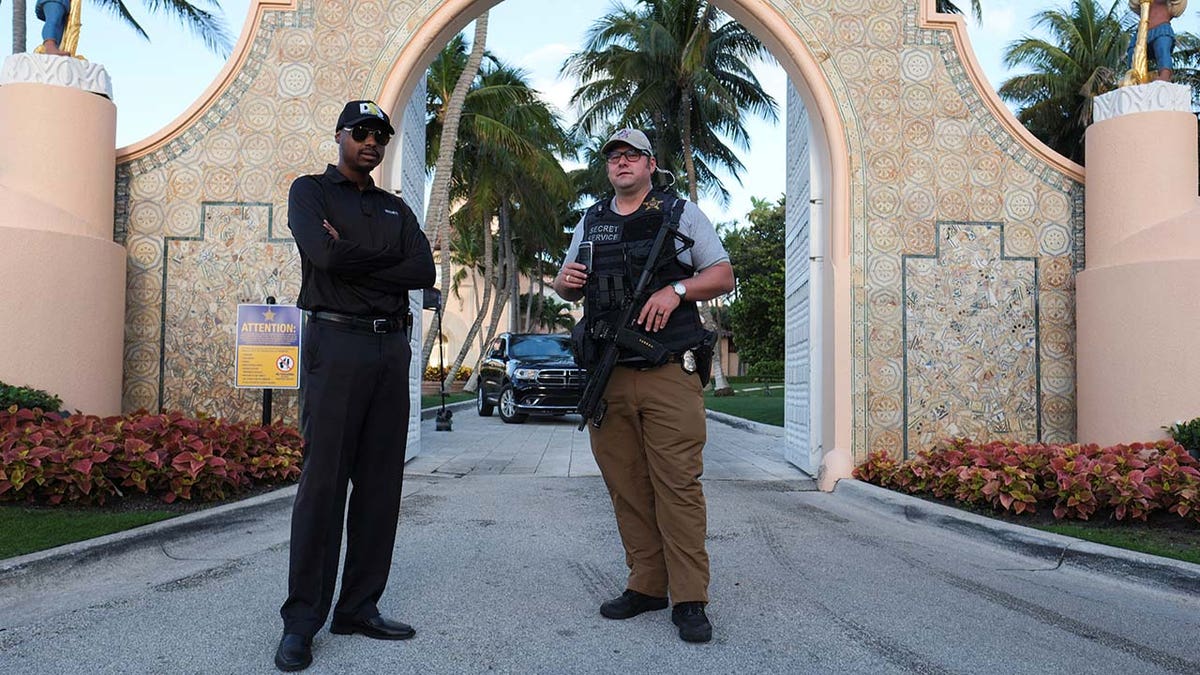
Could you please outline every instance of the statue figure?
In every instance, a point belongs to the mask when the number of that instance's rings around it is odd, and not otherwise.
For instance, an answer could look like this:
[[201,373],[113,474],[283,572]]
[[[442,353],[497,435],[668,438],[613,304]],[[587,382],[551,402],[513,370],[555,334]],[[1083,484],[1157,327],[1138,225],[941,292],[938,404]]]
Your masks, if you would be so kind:
[[82,0],[37,0],[35,7],[35,15],[45,22],[42,33],[43,43],[34,52],[53,55],[81,57],[76,54],[79,38],[81,22],[80,17]]
[[[1186,10],[1187,0],[1129,0],[1130,10],[1141,15],[1136,30],[1131,38],[1126,58],[1130,68],[1120,82],[1121,87],[1147,83],[1154,79],[1170,82],[1173,68],[1172,52],[1174,47],[1174,32],[1170,22]],[[1156,77],[1152,78],[1148,68],[1148,52],[1153,54],[1157,70]]]

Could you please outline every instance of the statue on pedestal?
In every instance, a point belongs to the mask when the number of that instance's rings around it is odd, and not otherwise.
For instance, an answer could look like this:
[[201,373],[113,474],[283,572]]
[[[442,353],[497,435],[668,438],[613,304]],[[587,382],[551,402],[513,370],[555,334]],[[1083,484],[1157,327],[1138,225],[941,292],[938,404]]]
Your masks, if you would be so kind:
[[[1130,10],[1141,15],[1136,30],[1131,38],[1126,58],[1130,68],[1120,82],[1121,87],[1147,83],[1154,79],[1170,82],[1173,68],[1172,54],[1175,34],[1170,22],[1186,10],[1187,0],[1129,0]],[[1155,78],[1150,75],[1148,66],[1149,54],[1153,54],[1157,72]]]
[[79,38],[81,24],[80,17],[82,0],[37,0],[35,7],[35,15],[45,22],[42,33],[43,43],[33,51],[37,53],[83,58],[76,54]]

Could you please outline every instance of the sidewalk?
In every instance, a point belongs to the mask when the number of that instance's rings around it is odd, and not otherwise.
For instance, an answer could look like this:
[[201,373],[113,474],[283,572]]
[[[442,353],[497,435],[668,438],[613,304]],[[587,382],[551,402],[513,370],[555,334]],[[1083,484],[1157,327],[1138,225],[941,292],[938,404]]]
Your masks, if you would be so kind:
[[[667,612],[652,612],[621,623],[602,619],[596,606],[622,589],[626,572],[606,490],[585,459],[572,417],[507,425],[469,410],[456,412],[452,432],[435,432],[432,419],[422,423],[425,453],[408,466],[392,579],[381,609],[418,627],[417,638],[400,644],[319,633],[314,673],[566,673],[653,672],[1039,673],[1056,672],[1200,673],[1200,643],[1180,637],[1200,632],[1200,566],[1150,559],[1145,566],[1093,566],[1074,554],[1092,545],[1005,524],[969,523],[945,507],[846,480],[832,494],[815,491],[809,479],[777,458],[782,430],[734,427],[710,419],[705,480],[713,577],[709,612],[716,628],[714,643],[693,646],[678,641]],[[108,672],[269,673],[285,579],[291,489],[43,555],[0,563],[0,673]]]

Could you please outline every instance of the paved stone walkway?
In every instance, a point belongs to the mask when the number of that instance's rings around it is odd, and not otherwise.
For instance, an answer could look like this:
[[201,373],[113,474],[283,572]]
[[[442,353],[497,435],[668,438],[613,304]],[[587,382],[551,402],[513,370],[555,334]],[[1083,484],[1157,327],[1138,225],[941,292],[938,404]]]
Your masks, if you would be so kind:
[[[498,416],[480,417],[473,407],[454,411],[451,432],[431,431],[433,425],[425,423],[422,429],[422,454],[407,464],[406,475],[524,475],[540,477],[599,476],[599,471],[591,452],[587,431],[578,431],[579,416],[573,415],[558,417],[532,417],[522,424],[506,424]],[[708,419],[708,443],[704,449],[705,480],[787,480],[806,481],[810,478],[783,459],[783,428],[753,424],[754,434],[713,419]]]

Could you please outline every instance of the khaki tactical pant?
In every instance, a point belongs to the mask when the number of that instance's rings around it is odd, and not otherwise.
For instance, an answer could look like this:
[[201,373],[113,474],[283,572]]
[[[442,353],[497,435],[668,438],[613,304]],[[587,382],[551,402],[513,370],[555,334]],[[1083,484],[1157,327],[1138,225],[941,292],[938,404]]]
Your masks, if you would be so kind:
[[678,363],[669,363],[661,367],[643,371],[622,367],[615,368],[605,393],[607,409],[600,429],[589,426],[592,451],[609,490],[630,573],[627,588],[656,597],[670,596],[672,602],[708,601],[709,561],[705,547],[706,527],[706,504],[699,478],[703,471],[702,450],[706,441],[705,409],[699,376],[685,373]]

